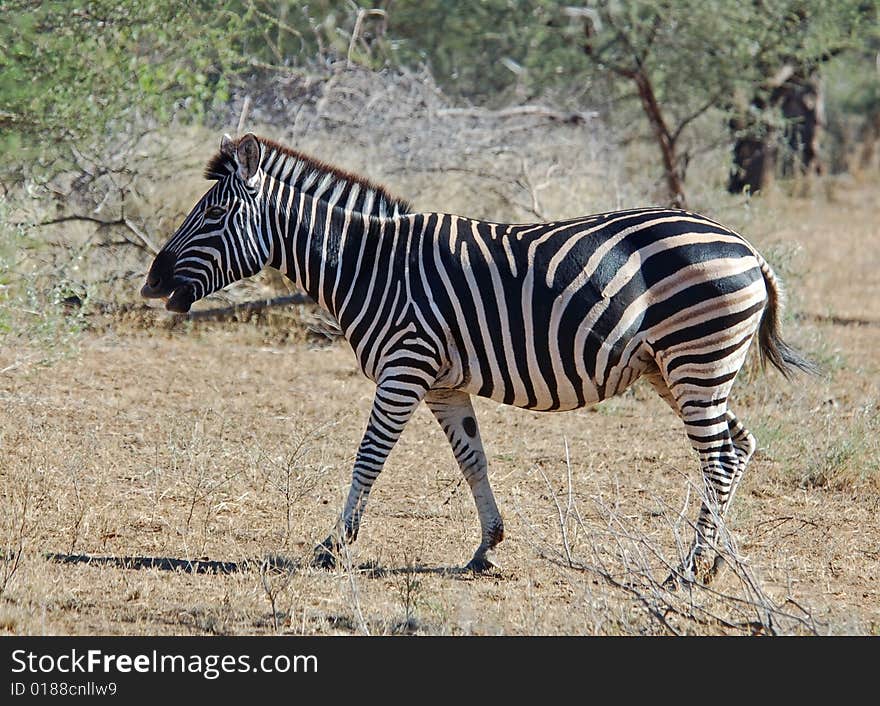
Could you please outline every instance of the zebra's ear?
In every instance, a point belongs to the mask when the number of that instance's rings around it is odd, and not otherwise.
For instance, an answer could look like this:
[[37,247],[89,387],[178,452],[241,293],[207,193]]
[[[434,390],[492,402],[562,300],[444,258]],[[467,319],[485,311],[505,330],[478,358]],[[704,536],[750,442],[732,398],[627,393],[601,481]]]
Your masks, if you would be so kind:
[[235,157],[238,168],[238,176],[250,186],[255,186],[255,181],[258,174],[261,161],[261,146],[255,135],[248,133],[239,140],[235,152]]
[[235,147],[233,139],[229,134],[224,134],[221,140],[220,149],[221,154],[234,158],[235,156]]

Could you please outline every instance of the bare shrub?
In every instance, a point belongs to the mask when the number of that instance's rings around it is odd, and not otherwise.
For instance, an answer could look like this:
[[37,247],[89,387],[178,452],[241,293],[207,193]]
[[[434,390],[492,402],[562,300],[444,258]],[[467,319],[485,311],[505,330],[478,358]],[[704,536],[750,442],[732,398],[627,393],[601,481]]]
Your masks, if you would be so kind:
[[277,603],[280,597],[288,587],[294,574],[294,568],[284,562],[279,562],[276,558],[267,556],[260,565],[260,573],[261,585],[271,608],[271,617],[273,628],[276,633],[280,632],[281,624],[278,619],[282,621],[290,614],[290,610],[286,612],[279,611]]
[[[243,464],[231,464],[216,452],[217,439],[222,439],[228,421],[221,415],[208,412],[191,424],[188,437],[176,438],[169,434],[168,447],[170,455],[168,471],[183,487],[185,515],[178,529],[187,552],[191,556],[201,555],[210,541],[217,513],[223,507],[225,499],[218,495],[237,478],[245,473],[247,469]],[[219,428],[206,433],[206,426],[219,420]]]
[[368,623],[364,616],[361,601],[360,585],[358,580],[359,568],[354,564],[350,545],[343,543],[339,549],[339,557],[341,560],[341,568],[347,581],[350,592],[350,602],[353,613],[355,617],[358,630],[364,635],[368,636],[371,634]]
[[20,567],[30,526],[30,514],[32,507],[32,496],[30,482],[26,479],[22,484],[14,483],[4,484],[2,500],[2,522],[0,526],[2,546],[0,546],[0,597],[4,596]]
[[295,505],[312,494],[330,470],[330,466],[313,457],[320,448],[318,444],[325,440],[335,426],[335,421],[295,432],[290,447],[271,453],[259,446],[256,463],[263,478],[263,489],[269,488],[277,493],[283,501],[284,531],[282,543],[286,543],[291,539],[292,525],[292,511]]
[[404,615],[403,620],[395,624],[391,630],[395,633],[411,634],[419,631],[420,623],[417,614],[421,598],[420,594],[422,587],[415,566],[409,558],[405,556],[404,569],[395,575],[395,587],[399,596]]
[[[571,461],[566,444],[565,476],[561,491],[542,468],[537,469],[546,483],[546,493],[552,502],[557,526],[556,536],[550,536],[521,514],[523,521],[531,530],[530,542],[539,555],[552,564],[575,589],[590,593],[590,604],[614,604],[623,601],[631,609],[620,612],[613,630],[633,634],[703,634],[707,633],[741,634],[818,634],[820,629],[809,610],[788,595],[778,600],[765,590],[752,565],[739,551],[734,538],[722,521],[714,545],[718,557],[706,577],[685,577],[681,571],[696,527],[687,517],[692,498],[698,502],[705,497],[705,490],[685,480],[686,501],[679,511],[659,498],[652,498],[653,506],[662,508],[649,513],[652,523],[661,520],[667,533],[671,530],[675,542],[671,547],[652,537],[638,522],[630,504],[599,494],[589,496],[590,515],[585,518],[573,487]],[[725,567],[725,581],[718,581]]]

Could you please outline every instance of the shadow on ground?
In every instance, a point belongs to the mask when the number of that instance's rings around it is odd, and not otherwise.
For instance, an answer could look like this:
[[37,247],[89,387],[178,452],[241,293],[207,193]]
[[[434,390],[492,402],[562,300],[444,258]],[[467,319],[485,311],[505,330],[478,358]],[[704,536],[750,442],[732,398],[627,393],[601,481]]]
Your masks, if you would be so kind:
[[[302,561],[276,555],[269,556],[261,560],[223,561],[207,559],[186,559],[167,557],[133,556],[98,556],[85,554],[48,553],[44,557],[50,561],[65,564],[84,564],[92,566],[108,566],[112,568],[131,570],[144,570],[175,571],[194,574],[229,574],[266,571],[285,572],[295,572],[305,567]],[[411,574],[457,577],[474,577],[473,572],[465,568],[444,566],[434,567],[416,565],[399,567],[386,567],[374,562],[367,562],[357,566],[356,570],[369,578],[379,579],[391,576]]]

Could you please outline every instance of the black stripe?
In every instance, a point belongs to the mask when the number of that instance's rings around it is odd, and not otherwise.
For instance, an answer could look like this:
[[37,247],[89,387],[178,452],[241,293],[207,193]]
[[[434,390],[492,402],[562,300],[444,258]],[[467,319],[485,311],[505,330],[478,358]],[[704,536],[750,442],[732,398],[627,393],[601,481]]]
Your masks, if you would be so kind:
[[716,318],[696,325],[684,327],[661,338],[651,343],[654,350],[661,351],[689,341],[695,341],[713,335],[730,328],[752,316],[763,309],[765,302],[761,301],[742,311]]
[[673,385],[676,389],[681,385],[691,385],[703,387],[716,387],[724,384],[736,377],[738,370],[737,370],[718,376],[709,378],[693,377],[684,377],[674,381]]

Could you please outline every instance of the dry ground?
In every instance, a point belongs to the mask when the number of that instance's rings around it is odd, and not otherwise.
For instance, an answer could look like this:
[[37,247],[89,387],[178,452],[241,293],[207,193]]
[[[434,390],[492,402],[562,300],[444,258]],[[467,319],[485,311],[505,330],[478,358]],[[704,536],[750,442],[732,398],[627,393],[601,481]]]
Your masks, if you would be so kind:
[[[861,186],[826,198],[765,204],[747,232],[787,276],[796,318],[787,320],[787,337],[825,365],[827,377],[786,383],[776,372],[744,375],[734,393],[735,410],[759,438],[759,447],[728,520],[743,564],[720,575],[710,591],[664,593],[657,585],[676,556],[675,536],[689,542],[690,529],[675,524],[690,484],[698,481],[697,463],[675,418],[645,385],[594,410],[552,415],[525,412],[478,399],[476,407],[508,536],[499,551],[504,570],[482,578],[455,570],[469,559],[478,538],[476,513],[441,432],[424,408],[412,420],[374,490],[360,537],[347,566],[331,573],[307,567],[310,549],[329,530],[341,506],[357,444],[370,406],[373,385],[359,375],[345,343],[324,346],[239,324],[144,330],[121,323],[82,334],[75,351],[48,365],[33,365],[28,342],[0,349],[0,543],[6,552],[0,564],[0,630],[20,634],[390,633],[469,634],[558,634],[776,631],[873,634],[880,630],[880,454],[877,441],[880,388],[880,315],[875,191]],[[287,568],[266,568],[266,557],[284,557]],[[754,604],[769,601],[779,607],[769,614]],[[692,492],[687,516],[697,512]]]

